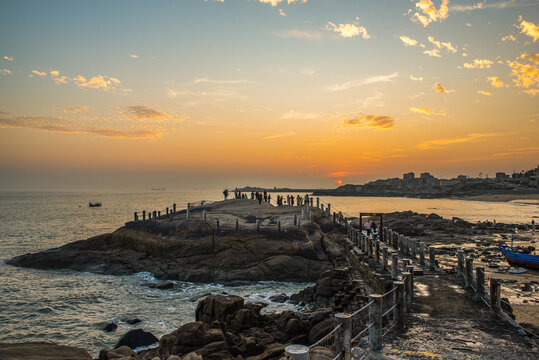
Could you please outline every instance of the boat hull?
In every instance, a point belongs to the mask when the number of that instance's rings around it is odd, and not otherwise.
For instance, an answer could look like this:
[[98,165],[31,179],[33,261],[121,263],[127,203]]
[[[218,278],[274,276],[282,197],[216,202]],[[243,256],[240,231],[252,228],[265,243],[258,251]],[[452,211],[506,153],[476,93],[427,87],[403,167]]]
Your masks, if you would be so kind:
[[524,254],[520,253],[516,253],[508,249],[511,249],[505,246],[499,245],[499,247],[507,261],[510,265],[522,267],[530,269],[539,270],[539,255]]

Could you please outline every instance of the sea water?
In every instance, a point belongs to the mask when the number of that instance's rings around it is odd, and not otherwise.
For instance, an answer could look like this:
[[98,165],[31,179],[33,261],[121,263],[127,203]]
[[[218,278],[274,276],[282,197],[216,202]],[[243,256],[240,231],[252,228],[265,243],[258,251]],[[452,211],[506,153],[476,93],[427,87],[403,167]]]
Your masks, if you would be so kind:
[[[296,308],[290,303],[279,304],[269,301],[269,296],[283,292],[290,295],[311,284],[297,283],[263,282],[235,287],[213,284],[200,284],[176,282],[173,290],[149,289],[147,282],[157,282],[148,272],[126,276],[113,276],[62,270],[49,271],[15,267],[5,264],[5,260],[18,255],[39,251],[115,230],[133,218],[133,212],[160,210],[164,212],[166,207],[172,208],[174,202],[179,210],[185,208],[188,202],[222,200],[222,190],[176,190],[133,192],[104,191],[54,192],[0,192],[0,299],[0,342],[46,341],[81,347],[96,355],[102,348],[114,346],[121,335],[131,329],[142,328],[159,337],[174,330],[183,324],[194,320],[194,314],[198,300],[210,293],[227,293],[240,295],[249,300],[268,302],[265,313]],[[431,200],[396,198],[322,197],[321,202],[349,216],[356,216],[361,212],[385,212],[411,210],[426,213],[435,212],[445,217],[457,216],[469,221],[492,221],[517,223],[528,222],[539,213],[537,205],[508,203],[489,203],[439,199]],[[118,330],[106,333],[102,329],[110,322],[118,323]],[[130,326],[126,320],[138,317],[143,322]],[[89,208],[88,202],[102,202],[102,207]],[[273,203],[277,195],[272,193]]]

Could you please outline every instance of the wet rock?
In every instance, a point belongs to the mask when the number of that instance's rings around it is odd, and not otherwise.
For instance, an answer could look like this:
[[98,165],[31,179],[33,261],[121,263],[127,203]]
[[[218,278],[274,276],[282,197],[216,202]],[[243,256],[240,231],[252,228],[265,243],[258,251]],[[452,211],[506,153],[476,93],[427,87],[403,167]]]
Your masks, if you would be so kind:
[[208,323],[212,323],[213,321],[226,322],[228,316],[230,316],[243,307],[244,303],[244,299],[238,296],[232,295],[210,295],[198,303],[195,315],[196,321],[200,321]]
[[326,335],[331,331],[332,331],[335,326],[334,320],[332,319],[326,319],[328,320],[324,320],[313,326],[309,333],[309,340],[310,344],[315,343]]
[[[194,352],[191,352],[184,356],[183,359],[179,359],[182,360],[203,360],[202,356],[199,355]],[[171,360],[170,357],[166,359],[169,360]]]
[[160,281],[160,282],[153,284],[155,283],[152,283],[148,286],[151,288],[156,288],[162,290],[170,289],[174,288],[174,284],[172,282],[168,281]]
[[133,349],[139,347],[152,345],[160,340],[152,334],[141,329],[135,329],[129,331],[120,339],[115,348],[118,348],[125,345]]
[[289,299],[289,296],[283,293],[280,294],[269,296],[269,300],[273,302],[282,303],[283,303]]
[[117,324],[113,323],[110,323],[106,324],[103,330],[106,332],[111,332],[117,329]]
[[[171,355],[167,357],[166,360],[182,360],[182,358],[180,356],[176,355]],[[200,356],[199,358],[202,360],[202,359]],[[194,354],[197,356],[199,355]],[[185,357],[184,358],[185,360]]]
[[142,322],[142,320],[138,318],[131,318],[126,320],[125,321],[125,322],[131,325],[137,324],[141,322]]

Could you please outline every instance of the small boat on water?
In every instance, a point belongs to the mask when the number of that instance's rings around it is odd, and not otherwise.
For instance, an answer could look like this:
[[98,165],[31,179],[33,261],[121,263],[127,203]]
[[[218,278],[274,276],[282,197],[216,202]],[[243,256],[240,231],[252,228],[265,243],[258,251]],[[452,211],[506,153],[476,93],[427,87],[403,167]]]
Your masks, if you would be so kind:
[[102,203],[100,202],[94,202],[96,203],[89,202],[89,207],[101,207]]
[[498,245],[503,254],[510,265],[515,266],[531,269],[539,270],[539,255],[527,254],[521,251],[517,248],[513,248],[509,246],[503,245]]

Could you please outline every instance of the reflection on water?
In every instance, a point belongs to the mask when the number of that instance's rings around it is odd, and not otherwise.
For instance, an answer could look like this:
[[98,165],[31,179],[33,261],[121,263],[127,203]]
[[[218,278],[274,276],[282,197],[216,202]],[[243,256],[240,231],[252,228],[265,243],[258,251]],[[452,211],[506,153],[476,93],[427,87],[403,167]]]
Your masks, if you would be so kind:
[[[215,293],[226,292],[240,295],[253,300],[266,300],[269,295],[284,292],[289,295],[303,289],[307,284],[274,283],[268,282],[232,288],[213,284],[194,284],[177,282],[174,290],[161,290],[148,288],[144,283],[155,281],[149,273],[118,277],[68,271],[44,271],[11,267],[2,262],[0,266],[0,339],[7,342],[26,341],[51,341],[86,348],[95,355],[101,348],[113,346],[121,334],[135,327],[141,327],[159,336],[172,331],[184,323],[193,320],[198,299],[211,292]],[[4,260],[14,256],[57,246],[114,230],[132,219],[134,211],[164,210],[175,202],[180,210],[188,203],[204,199],[217,200],[222,198],[222,190],[202,191],[152,191],[132,193],[108,192],[0,193],[0,217],[3,221],[0,231],[0,259]],[[332,209],[343,212],[349,216],[357,216],[359,212],[385,212],[411,210],[427,213],[435,212],[445,217],[457,216],[472,221],[494,219],[499,222],[527,222],[537,215],[539,206],[535,204],[470,202],[451,200],[363,197],[321,197],[322,203],[332,203]],[[290,304],[271,303],[264,311],[277,311],[293,308]],[[102,331],[107,322],[116,322],[119,328],[110,334]],[[101,201],[104,205],[99,208],[88,208],[88,201]],[[136,317],[144,321],[134,326],[127,324],[125,320]]]

